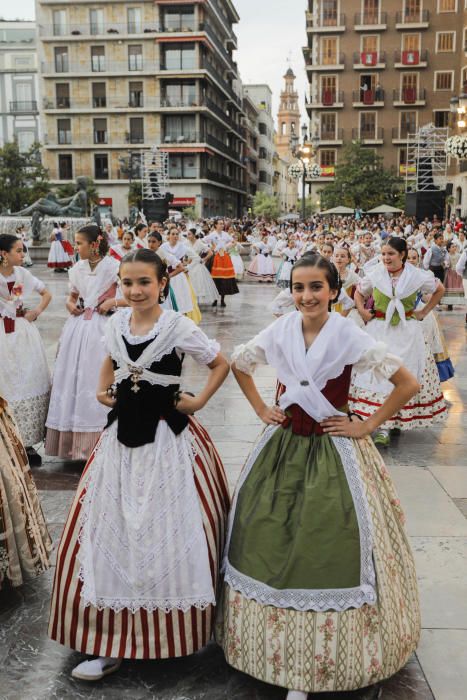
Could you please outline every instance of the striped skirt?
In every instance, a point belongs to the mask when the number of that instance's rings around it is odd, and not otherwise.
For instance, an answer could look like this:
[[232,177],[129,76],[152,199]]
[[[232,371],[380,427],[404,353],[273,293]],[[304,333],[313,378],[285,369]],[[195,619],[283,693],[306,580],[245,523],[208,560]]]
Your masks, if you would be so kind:
[[[48,632],[50,637],[61,644],[90,655],[134,659],[159,659],[185,656],[193,653],[205,646],[212,636],[215,613],[214,606],[209,606],[204,610],[192,607],[185,613],[179,610],[149,612],[142,608],[133,614],[127,609],[117,613],[108,608],[101,610],[91,606],[84,607],[81,597],[82,584],[78,577],[80,566],[77,556],[79,549],[80,515],[88,470],[92,469],[94,452],[85,469],[67,520],[58,550]],[[218,589],[219,568],[225,537],[225,525],[229,507],[228,489],[224,471],[220,458],[206,430],[195,419],[190,418],[189,429],[194,439],[193,445],[196,453],[194,464],[194,477],[208,549],[210,566],[214,590]]]

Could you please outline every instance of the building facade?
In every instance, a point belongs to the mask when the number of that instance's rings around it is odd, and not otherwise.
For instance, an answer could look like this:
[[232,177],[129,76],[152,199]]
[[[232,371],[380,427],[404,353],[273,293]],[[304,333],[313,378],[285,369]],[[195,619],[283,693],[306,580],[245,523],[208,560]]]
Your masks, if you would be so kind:
[[21,151],[27,151],[33,143],[40,141],[38,102],[38,85],[36,39],[36,28],[34,22],[18,21],[0,21],[0,145],[16,140]]
[[244,94],[248,96],[258,110],[258,190],[264,192],[269,195],[273,195],[273,179],[274,175],[273,160],[275,151],[274,136],[275,127],[272,112],[272,92],[269,86],[264,84],[244,85]]
[[258,124],[259,110],[249,96],[243,91],[244,130],[246,144],[245,153],[246,175],[247,205],[249,211],[252,207],[254,197],[258,189],[258,179],[259,173],[258,162],[259,156],[258,145],[259,137]]
[[295,81],[296,77],[290,67],[284,75],[284,88],[281,93],[278,113],[277,117],[278,129],[276,140],[276,146],[278,153],[283,159],[291,161],[293,159],[291,145],[291,140],[296,136],[300,137],[300,124],[301,118],[298,93],[295,88]]
[[246,204],[246,182],[244,158],[245,140],[241,125],[243,110],[237,67],[232,55],[238,43],[232,27],[239,19],[231,0],[198,0],[194,1],[148,0],[127,3],[120,0],[77,0],[70,5],[54,0],[39,0],[36,13],[39,35],[40,79],[44,141],[44,161],[53,182],[60,183],[84,175],[94,177],[101,197],[112,200],[114,214],[122,216],[128,213],[128,188],[132,179],[137,179],[141,151],[157,146],[169,153],[169,179],[175,207],[195,206],[200,216],[235,215],[243,214]]
[[404,177],[408,171],[407,141],[418,128],[429,122],[444,128],[450,124],[450,100],[459,90],[465,77],[458,56],[464,53],[466,32],[460,19],[464,10],[462,0],[344,0],[309,0],[306,23],[308,41],[304,54],[310,88],[307,108],[312,134],[318,138],[317,161],[321,168],[321,177],[313,183],[314,192],[332,178],[344,143],[355,140],[381,154],[387,167],[393,166]]

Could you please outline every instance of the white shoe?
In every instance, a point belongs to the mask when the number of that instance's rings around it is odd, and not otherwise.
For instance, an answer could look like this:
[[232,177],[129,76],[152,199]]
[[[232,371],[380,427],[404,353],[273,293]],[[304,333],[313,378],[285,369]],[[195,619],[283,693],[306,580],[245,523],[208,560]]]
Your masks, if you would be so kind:
[[288,693],[286,700],[307,700],[308,696],[307,692],[293,690],[289,690]]
[[112,673],[116,672],[120,667],[122,659],[99,657],[92,660],[84,661],[74,668],[71,674],[73,678],[85,681],[97,681]]

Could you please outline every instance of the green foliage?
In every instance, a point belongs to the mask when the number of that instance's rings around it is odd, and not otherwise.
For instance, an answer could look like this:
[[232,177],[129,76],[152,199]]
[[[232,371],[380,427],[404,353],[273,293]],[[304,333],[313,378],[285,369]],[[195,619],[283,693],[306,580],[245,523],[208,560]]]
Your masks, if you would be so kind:
[[255,195],[253,201],[253,212],[256,217],[277,218],[280,214],[280,206],[278,201],[275,197],[259,191]]
[[[316,201],[313,197],[309,195],[309,196],[306,197],[305,206],[305,214],[307,218],[311,216],[317,211],[318,207]],[[300,204],[296,207],[298,208],[296,209],[301,211],[301,201]]]
[[40,144],[35,142],[27,152],[21,153],[16,141],[6,143],[0,150],[0,210],[4,211],[15,212],[22,209],[41,197],[45,196],[50,190],[50,185],[48,177],[48,171],[42,166],[40,154]]
[[183,216],[187,219],[194,221],[198,219],[199,218],[199,214],[196,207],[192,205],[187,207],[182,210]]
[[342,158],[336,166],[334,181],[325,186],[320,192],[321,198],[321,209],[323,210],[337,206],[359,207],[366,211],[383,203],[402,208],[405,203],[403,181],[397,174],[394,169],[385,169],[383,163],[383,158],[375,153],[373,149],[362,146],[359,142],[345,144]]
[[139,180],[132,180],[129,185],[128,200],[129,207],[135,206],[139,209],[143,208],[142,207],[142,182]]

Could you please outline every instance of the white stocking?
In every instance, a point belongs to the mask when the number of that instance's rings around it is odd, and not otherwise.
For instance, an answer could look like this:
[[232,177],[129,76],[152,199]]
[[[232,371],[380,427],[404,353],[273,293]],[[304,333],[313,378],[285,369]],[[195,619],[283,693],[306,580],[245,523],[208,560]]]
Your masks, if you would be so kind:
[[286,700],[307,700],[308,696],[307,692],[293,690],[289,690],[287,696]]

